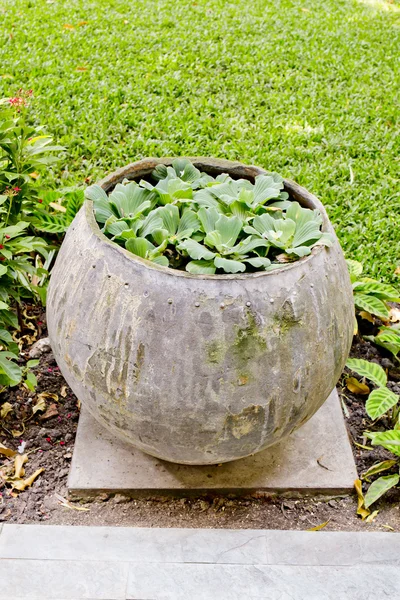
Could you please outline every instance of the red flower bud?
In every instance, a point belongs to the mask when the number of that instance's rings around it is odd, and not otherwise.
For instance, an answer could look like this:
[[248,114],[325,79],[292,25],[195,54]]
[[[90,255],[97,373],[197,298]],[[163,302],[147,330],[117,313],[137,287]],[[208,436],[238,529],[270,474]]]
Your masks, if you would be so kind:
[[0,249],[3,249],[4,247],[4,245],[2,244],[0,244]]
[[42,199],[38,199],[38,202],[41,203],[44,201]]
[[10,239],[10,235],[6,234],[5,237],[6,239]]
[[4,256],[0,256],[0,261],[4,261],[5,259],[5,257]]
[[50,437],[47,437],[45,438],[48,443],[52,443],[50,442],[52,441]]

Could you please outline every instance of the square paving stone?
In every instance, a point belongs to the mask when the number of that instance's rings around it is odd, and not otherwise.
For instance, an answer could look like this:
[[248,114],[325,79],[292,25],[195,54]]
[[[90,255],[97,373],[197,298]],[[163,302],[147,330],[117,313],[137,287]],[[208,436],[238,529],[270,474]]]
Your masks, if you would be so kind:
[[69,492],[76,497],[94,496],[101,493],[120,493],[135,497],[173,496],[228,495],[244,495],[258,493],[283,494],[287,496],[327,494],[351,494],[357,473],[338,395],[335,389],[325,403],[309,421],[289,437],[272,447],[252,456],[222,465],[192,466],[170,463],[150,456],[119,440],[97,422],[83,406],[81,413],[68,483]]

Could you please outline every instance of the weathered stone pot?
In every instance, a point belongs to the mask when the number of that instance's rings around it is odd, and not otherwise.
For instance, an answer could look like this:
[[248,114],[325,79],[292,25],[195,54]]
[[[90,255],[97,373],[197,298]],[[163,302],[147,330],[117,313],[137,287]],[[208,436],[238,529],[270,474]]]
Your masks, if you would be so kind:
[[[91,203],[87,200],[69,229],[53,270],[48,295],[47,316],[52,348],[63,375],[74,392],[96,419],[117,436],[147,453],[169,461],[188,464],[222,463],[256,453],[277,442],[305,423],[325,401],[339,379],[351,345],[354,312],[351,287],[344,258],[336,236],[333,248],[315,247],[311,255],[277,271],[232,275],[193,275],[154,264],[135,256],[108,240],[101,232],[95,220]],[[234,162],[194,157],[193,162],[201,170],[213,175],[223,172],[251,179],[264,170]],[[107,192],[125,178],[138,179],[149,175],[158,163],[171,164],[171,159],[145,159],[121,169],[104,180],[101,185]],[[324,209],[318,199],[293,182],[285,181],[285,190],[304,206],[319,209],[324,219],[323,230],[334,233]]]

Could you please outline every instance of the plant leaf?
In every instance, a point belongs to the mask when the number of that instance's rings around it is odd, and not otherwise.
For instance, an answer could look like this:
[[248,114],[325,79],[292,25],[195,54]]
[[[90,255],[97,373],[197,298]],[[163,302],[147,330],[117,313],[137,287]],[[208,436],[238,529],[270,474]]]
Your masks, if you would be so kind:
[[194,260],[189,262],[186,266],[186,271],[193,274],[215,274],[216,268],[213,261],[199,260]]
[[398,396],[386,387],[383,387],[372,391],[367,400],[365,405],[366,411],[369,417],[374,420],[380,417],[384,414],[391,408],[396,405],[400,397]]
[[224,258],[220,257],[215,257],[214,262],[215,266],[224,270],[225,272],[230,273],[244,272],[246,269],[245,265],[241,262],[234,260]]
[[400,430],[389,430],[382,432],[366,432],[365,435],[370,438],[373,446],[379,445],[385,448],[397,456],[400,456]]
[[210,260],[215,257],[215,253],[211,251],[201,244],[192,239],[188,239],[178,245],[178,249],[185,250],[192,259],[197,260],[201,259]]
[[354,302],[357,308],[364,310],[368,312],[385,320],[389,320],[389,312],[387,308],[383,302],[378,298],[364,294],[356,292],[354,295]]
[[380,462],[376,464],[371,467],[366,471],[363,473],[362,478],[368,481],[368,478],[376,474],[390,469],[399,462],[396,458],[392,460],[388,460]]
[[346,366],[353,371],[366,378],[373,382],[380,387],[385,387],[387,383],[387,377],[385,372],[381,366],[375,363],[370,362],[363,359],[347,359]]
[[384,494],[390,489],[398,484],[400,479],[400,474],[392,474],[394,475],[383,476],[374,481],[370,486],[365,496],[364,504],[367,509],[375,502]]

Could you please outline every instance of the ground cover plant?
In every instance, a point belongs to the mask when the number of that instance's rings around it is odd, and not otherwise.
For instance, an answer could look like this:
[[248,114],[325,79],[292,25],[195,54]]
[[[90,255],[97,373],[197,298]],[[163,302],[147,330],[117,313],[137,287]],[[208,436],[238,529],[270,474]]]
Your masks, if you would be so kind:
[[365,275],[393,282],[398,261],[398,215],[400,210],[397,90],[399,77],[400,4],[381,0],[288,0],[227,3],[219,0],[175,4],[162,0],[156,6],[144,0],[85,1],[0,0],[0,96],[15,96],[20,87],[34,90],[33,116],[68,151],[61,167],[49,173],[49,182],[57,186],[81,183],[90,176],[92,183],[105,173],[144,156],[215,156],[255,164],[297,181],[322,199],[348,257],[364,262]]
[[105,234],[134,254],[163,266],[185,269],[192,274],[236,273],[248,270],[271,270],[309,255],[316,245],[332,246],[333,240],[331,234],[321,231],[322,217],[319,210],[303,209],[298,202],[291,201],[284,189],[283,179],[276,173],[256,176],[254,183],[244,179],[234,180],[226,173],[214,178],[200,171],[187,159],[174,159],[170,168],[160,164],[152,173],[153,182],[142,180],[138,183],[126,181],[116,185],[109,197],[99,185],[92,185],[86,191],[86,197],[92,201],[96,218]]

